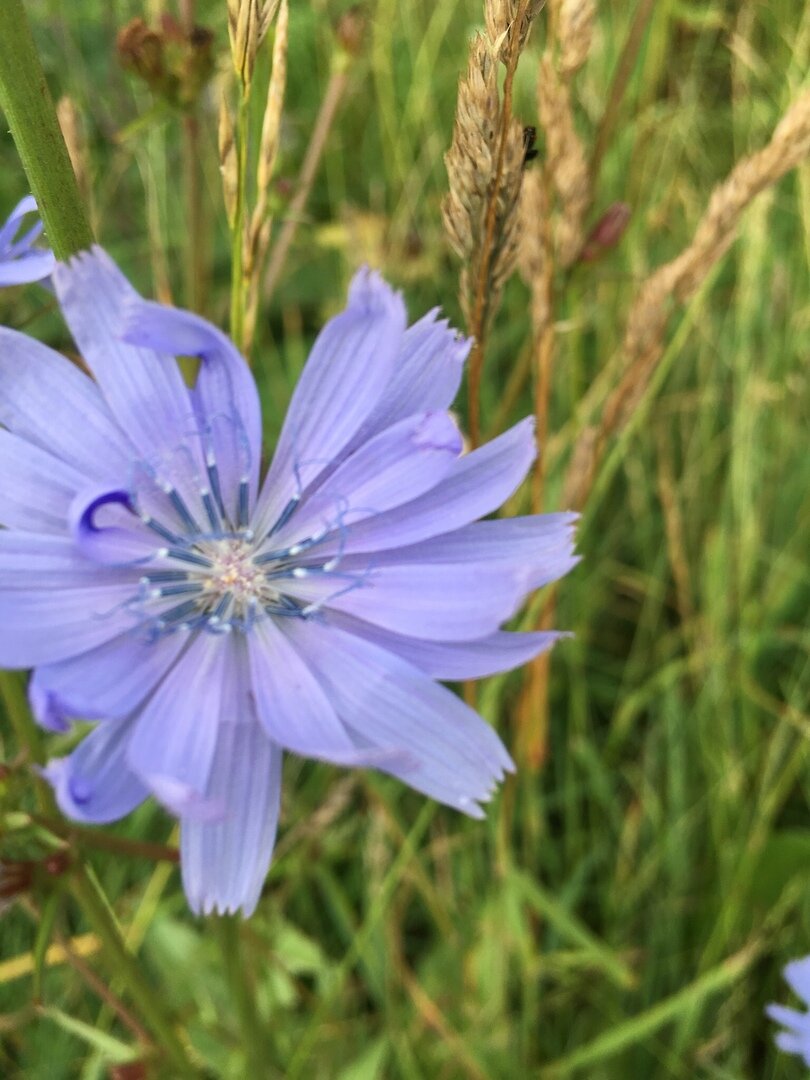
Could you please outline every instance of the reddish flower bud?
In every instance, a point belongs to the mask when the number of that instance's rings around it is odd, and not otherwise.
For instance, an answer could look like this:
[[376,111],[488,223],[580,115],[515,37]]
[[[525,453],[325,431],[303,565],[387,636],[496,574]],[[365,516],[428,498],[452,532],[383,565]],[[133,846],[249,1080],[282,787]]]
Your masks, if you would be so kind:
[[362,50],[366,26],[365,17],[359,5],[347,9],[340,18],[336,27],[336,36],[344,51],[350,56],[358,56]]
[[623,235],[631,216],[631,210],[628,204],[621,202],[617,202],[610,205],[593,227],[587,237],[579,257],[579,262],[591,262],[595,260],[617,244]]

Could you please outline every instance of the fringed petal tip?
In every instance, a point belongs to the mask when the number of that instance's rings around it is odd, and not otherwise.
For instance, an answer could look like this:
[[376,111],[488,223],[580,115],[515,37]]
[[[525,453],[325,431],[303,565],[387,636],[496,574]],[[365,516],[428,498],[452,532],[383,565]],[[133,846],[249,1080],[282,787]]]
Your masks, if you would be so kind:
[[259,902],[264,882],[262,881],[257,888],[252,886],[249,895],[241,896],[235,894],[227,888],[227,883],[222,883],[226,886],[221,890],[216,890],[212,893],[200,893],[192,895],[186,885],[186,895],[190,909],[195,916],[202,917],[238,916],[245,920],[249,918],[254,914]]
[[70,279],[72,275],[83,275],[89,272],[95,272],[98,268],[118,274],[118,269],[112,259],[100,245],[94,244],[89,248],[85,249],[56,262],[53,275],[57,290]]
[[365,266],[356,272],[350,284],[348,296],[348,309],[352,309],[357,313],[372,317],[386,316],[395,320],[404,329],[407,319],[405,305],[401,293],[392,289],[379,273],[367,266]]

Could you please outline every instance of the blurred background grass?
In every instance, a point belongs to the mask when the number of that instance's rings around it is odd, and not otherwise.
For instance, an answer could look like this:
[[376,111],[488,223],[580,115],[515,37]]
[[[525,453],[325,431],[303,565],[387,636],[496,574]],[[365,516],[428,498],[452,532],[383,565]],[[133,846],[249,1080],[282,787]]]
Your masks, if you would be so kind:
[[[810,171],[806,166],[760,197],[745,218],[739,239],[693,301],[674,319],[661,372],[629,431],[603,461],[579,534],[583,562],[560,588],[557,626],[576,632],[553,656],[551,716],[545,764],[510,780],[483,823],[467,821],[383,778],[287,760],[280,846],[258,914],[242,928],[242,965],[258,1007],[267,1078],[565,1077],[784,1080],[804,1074],[797,1061],[777,1054],[763,1005],[786,996],[779,972],[787,959],[810,952],[810,833],[808,752],[810,481],[807,358],[810,341]],[[633,208],[621,245],[600,262],[574,270],[560,311],[550,430],[557,433],[621,339],[624,310],[647,274],[687,245],[711,189],[741,155],[761,147],[805,78],[810,58],[810,4],[799,0],[658,0],[600,177],[596,209],[621,198]],[[412,317],[439,303],[458,322],[458,267],[443,238],[440,214],[457,83],[480,12],[479,0],[369,0],[367,33],[280,286],[260,315],[254,358],[271,441],[309,346],[322,321],[341,305],[351,270],[369,260],[404,290]],[[85,127],[96,233],[143,292],[182,303],[186,223],[180,174],[180,123],[172,116],[133,126],[151,102],[115,62],[115,34],[130,17],[160,13],[161,3],[32,0],[28,7],[53,92],[73,98]],[[134,948],[213,1077],[254,1076],[245,1059],[235,993],[213,923],[190,918],[172,865],[95,852],[88,856]],[[132,1039],[70,966],[50,965],[40,987],[46,1012],[28,1010],[35,989],[26,969],[45,892],[7,909],[0,927],[0,1074],[45,1080],[105,1077]],[[282,215],[337,54],[332,26],[347,4],[314,0],[291,11],[288,95],[274,198]],[[511,423],[533,409],[530,386],[504,416],[502,391],[529,337],[528,291],[513,279],[489,342],[482,400],[484,428]],[[228,306],[228,240],[216,154],[216,103],[212,94],[201,115],[206,216],[211,228],[207,314],[225,326]],[[581,134],[592,138],[634,5],[601,0],[594,50],[579,79]],[[2,320],[66,347],[63,331],[33,290],[0,297]],[[520,672],[483,686],[480,707],[511,745]],[[534,90],[541,32],[518,68],[515,111],[528,124],[535,119]],[[9,139],[0,147],[0,207],[10,208],[27,187]],[[113,831],[164,842],[170,824],[148,806]],[[223,64],[228,53],[224,1],[198,3],[198,21],[213,28]],[[12,775],[3,790],[8,833],[29,781]],[[547,509],[557,509],[567,439],[548,478]],[[68,904],[57,921],[67,937],[88,931]],[[14,741],[3,733],[4,757],[13,759]]]

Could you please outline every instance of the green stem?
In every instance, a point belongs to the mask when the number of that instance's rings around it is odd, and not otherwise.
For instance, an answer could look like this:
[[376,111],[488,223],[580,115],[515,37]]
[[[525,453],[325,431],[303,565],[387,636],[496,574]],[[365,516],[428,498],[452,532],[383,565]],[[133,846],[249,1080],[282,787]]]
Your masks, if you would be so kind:
[[92,245],[93,240],[69,157],[31,33],[22,0],[1,0],[0,5],[0,107],[4,113],[45,225],[49,242],[57,258],[64,259]]
[[138,961],[126,947],[116,921],[103,896],[83,867],[77,867],[74,876],[74,892],[94,930],[100,939],[109,960],[114,969],[121,977],[146,1024],[156,1036],[156,1040],[171,1062],[178,1076],[193,1077],[198,1074],[170,1021],[164,1005],[144,975]]
[[260,1077],[266,1074],[267,1067],[266,1046],[263,1026],[257,1012],[255,995],[246,978],[246,969],[243,958],[239,919],[231,916],[220,916],[213,923],[222,954],[229,986],[239,1022],[248,1075],[252,1077]]

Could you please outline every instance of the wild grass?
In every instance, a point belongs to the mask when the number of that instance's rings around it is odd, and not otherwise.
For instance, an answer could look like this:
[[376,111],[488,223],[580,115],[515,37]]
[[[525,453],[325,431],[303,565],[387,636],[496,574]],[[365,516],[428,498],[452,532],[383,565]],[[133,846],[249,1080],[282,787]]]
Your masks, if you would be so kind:
[[[802,1066],[775,1051],[764,1004],[787,996],[779,972],[785,960],[810,952],[810,771],[808,765],[810,477],[807,355],[810,348],[810,169],[805,165],[759,196],[745,216],[737,240],[684,308],[673,308],[660,365],[626,428],[604,447],[578,534],[582,563],[559,588],[555,624],[576,634],[552,654],[548,729],[540,768],[523,768],[494,801],[485,823],[467,821],[379,776],[287,760],[281,837],[259,913],[237,929],[190,918],[172,863],[110,853],[78,839],[159,999],[211,1077],[256,1076],[245,1056],[246,1027],[259,1042],[263,1078],[332,1080],[580,1077],[589,1080],[791,1080]],[[803,84],[810,59],[810,4],[802,0],[658,0],[605,149],[592,215],[622,199],[633,213],[621,244],[596,263],[573,267],[554,317],[557,353],[550,398],[545,507],[562,509],[564,470],[576,440],[577,407],[620,347],[629,303],[650,273],[688,245],[713,189],[741,157],[762,147]],[[260,303],[253,356],[272,440],[309,345],[324,318],[340,305],[351,270],[368,259],[404,290],[412,316],[438,303],[459,323],[458,267],[443,237],[441,215],[457,88],[471,35],[483,22],[479,0],[368,0],[365,46],[348,64],[346,88],[278,287]],[[143,290],[182,302],[186,217],[180,165],[181,124],[169,115],[142,122],[151,100],[115,66],[114,33],[144,6],[129,2],[37,0],[28,6],[53,90],[71,97],[84,127],[96,232]],[[103,1077],[136,1046],[137,1014],[77,913],[46,881],[7,910],[0,925],[0,1074],[30,1080]],[[337,55],[331,24],[345,7],[334,0],[291,5],[286,103],[273,198],[282,221]],[[487,435],[534,410],[532,380],[516,381],[531,333],[529,291],[513,278],[488,336],[481,388],[481,424]],[[602,0],[591,55],[576,81],[578,131],[592,147],[635,5]],[[214,96],[200,118],[204,213],[211,235],[206,288],[208,316],[227,325],[228,239],[217,166]],[[513,746],[523,676],[517,672],[479,687],[479,707]],[[17,831],[31,781],[24,769],[3,779],[4,844],[33,845],[30,830]],[[543,31],[531,38],[514,79],[514,115],[536,123],[535,88]],[[0,298],[3,319],[66,345],[55,318],[39,316],[31,298]],[[110,832],[165,844],[171,824],[148,806]],[[25,186],[9,139],[3,138],[0,205],[11,206]],[[215,29],[220,56],[227,52],[226,4],[199,2],[197,20]],[[43,911],[53,913],[57,952],[44,954]],[[81,965],[89,965],[114,996],[105,1003]],[[16,743],[3,724],[3,758],[13,763]]]

